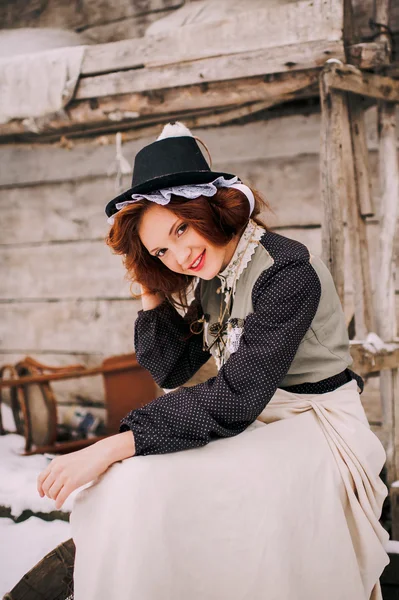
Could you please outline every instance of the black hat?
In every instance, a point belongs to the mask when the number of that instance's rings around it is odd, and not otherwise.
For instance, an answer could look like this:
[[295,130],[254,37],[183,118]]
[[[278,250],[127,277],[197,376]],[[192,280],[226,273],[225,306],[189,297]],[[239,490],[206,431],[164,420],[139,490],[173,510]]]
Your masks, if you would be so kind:
[[132,194],[141,193],[147,194],[168,187],[192,184],[209,183],[221,176],[231,179],[234,175],[223,172],[211,171],[195,139],[185,126],[177,122],[165,126],[163,132],[156,141],[146,146],[139,151],[135,158],[131,188],[121,194],[109,202],[105,209],[106,215],[109,217],[118,212],[115,204],[132,199]]

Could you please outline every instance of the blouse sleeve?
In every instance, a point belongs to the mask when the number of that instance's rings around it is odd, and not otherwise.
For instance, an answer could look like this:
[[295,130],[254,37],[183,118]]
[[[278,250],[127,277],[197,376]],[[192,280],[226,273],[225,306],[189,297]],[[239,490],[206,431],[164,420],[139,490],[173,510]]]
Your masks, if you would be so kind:
[[160,387],[172,389],[182,385],[188,381],[211,356],[209,352],[203,350],[203,335],[191,334],[190,327],[191,323],[202,316],[202,311],[199,298],[199,284],[195,291],[195,297],[184,317],[166,300],[156,308],[144,311],[139,311],[135,324],[134,341],[136,356],[140,365],[149,371]]
[[308,260],[287,259],[276,263],[259,277],[252,291],[254,312],[245,319],[244,328],[237,351],[231,355],[216,377],[190,388],[183,388],[156,399],[149,404],[128,414],[121,422],[121,431],[131,430],[135,436],[136,455],[143,455],[172,452],[204,445],[216,438],[233,436],[240,433],[257,418],[272,397],[289,368],[301,341],[311,324],[319,304],[321,289],[319,278]]

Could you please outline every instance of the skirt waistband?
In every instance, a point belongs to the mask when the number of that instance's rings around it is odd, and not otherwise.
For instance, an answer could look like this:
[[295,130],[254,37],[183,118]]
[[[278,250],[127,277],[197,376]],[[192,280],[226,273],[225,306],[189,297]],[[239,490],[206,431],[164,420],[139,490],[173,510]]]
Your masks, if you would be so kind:
[[331,392],[352,380],[355,379],[362,393],[364,387],[364,383],[362,378],[351,370],[348,368],[338,374],[317,382],[311,383],[306,383],[290,386],[280,387],[280,389],[294,393],[301,394],[321,394]]

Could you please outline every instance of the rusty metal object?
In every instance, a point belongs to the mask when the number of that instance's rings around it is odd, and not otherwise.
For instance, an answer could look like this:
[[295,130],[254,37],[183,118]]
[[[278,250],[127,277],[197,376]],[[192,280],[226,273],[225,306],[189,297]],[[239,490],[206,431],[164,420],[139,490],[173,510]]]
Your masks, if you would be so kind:
[[[94,368],[87,368],[82,365],[70,365],[62,367],[51,367],[27,357],[14,366],[6,365],[0,369],[0,388],[10,388],[14,416],[18,433],[25,436],[25,454],[29,455],[43,452],[66,453],[83,448],[96,442],[105,436],[92,437],[87,439],[57,442],[57,403],[50,381],[77,378],[102,374],[105,391],[105,405],[107,417],[106,436],[118,433],[120,420],[131,410],[143,406],[159,395],[159,391],[149,372],[139,365],[134,353],[110,357],[104,360],[101,366]],[[8,379],[4,376],[8,372]]]

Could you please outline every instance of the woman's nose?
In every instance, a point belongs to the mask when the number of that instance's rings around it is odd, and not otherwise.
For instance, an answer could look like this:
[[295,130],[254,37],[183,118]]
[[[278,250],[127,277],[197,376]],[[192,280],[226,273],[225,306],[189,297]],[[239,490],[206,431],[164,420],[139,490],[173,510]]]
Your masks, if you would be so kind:
[[187,248],[182,248],[176,249],[176,259],[181,268],[185,269],[190,265],[191,249],[186,247]]

